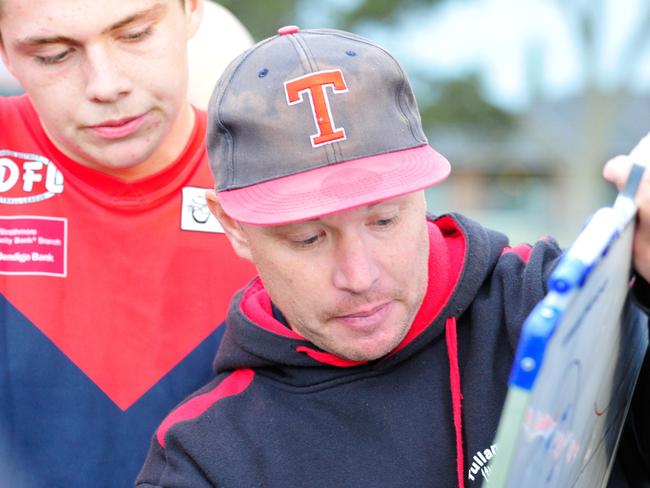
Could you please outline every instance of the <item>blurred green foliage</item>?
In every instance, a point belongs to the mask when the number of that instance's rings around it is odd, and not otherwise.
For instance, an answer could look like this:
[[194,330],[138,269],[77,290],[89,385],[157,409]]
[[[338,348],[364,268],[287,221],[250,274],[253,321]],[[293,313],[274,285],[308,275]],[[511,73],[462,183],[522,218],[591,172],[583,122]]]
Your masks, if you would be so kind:
[[517,120],[515,116],[490,103],[481,95],[480,80],[477,75],[470,74],[460,79],[448,80],[444,82],[428,80],[429,88],[427,98],[419,97],[420,110],[424,128],[431,129],[438,127],[457,128],[480,131],[493,134],[513,129]]
[[[508,130],[514,126],[515,116],[491,104],[482,94],[479,77],[474,74],[467,74],[464,78],[451,80],[436,79],[425,69],[408,70],[412,78],[422,117],[425,132],[429,133],[433,129],[442,125],[452,128],[487,131],[491,133]],[[333,14],[336,24],[327,26],[355,32],[359,32],[360,26],[375,25],[387,30],[400,28],[400,19],[407,15],[431,15],[436,4],[442,3],[442,0],[362,0],[358,2],[338,2],[328,6],[328,11]],[[300,9],[307,7],[307,2],[299,0],[275,0],[264,2],[258,2],[235,0],[218,0],[221,4],[235,14],[251,33],[255,40],[260,40],[275,34],[279,26],[298,23]]]
[[384,22],[389,23],[397,21],[405,12],[413,13],[422,10],[430,10],[430,7],[443,2],[440,0],[363,0],[350,9],[346,9],[342,14],[341,21],[341,28],[345,30],[353,30],[357,24],[370,21]]
[[273,0],[267,1],[233,0],[219,0],[217,3],[221,4],[233,13],[246,27],[256,41],[260,40],[275,34],[278,28],[282,26],[296,23],[296,14],[301,0]]

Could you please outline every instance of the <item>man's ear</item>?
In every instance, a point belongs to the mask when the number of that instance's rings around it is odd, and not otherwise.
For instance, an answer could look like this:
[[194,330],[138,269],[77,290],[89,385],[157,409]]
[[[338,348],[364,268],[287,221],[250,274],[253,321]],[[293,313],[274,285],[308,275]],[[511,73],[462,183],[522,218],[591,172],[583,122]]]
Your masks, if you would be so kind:
[[187,38],[191,38],[197,31],[203,18],[204,0],[184,0],[184,6],[187,30],[188,35]]
[[252,256],[249,243],[248,238],[241,225],[240,222],[230,217],[223,209],[214,190],[206,190],[205,197],[209,208],[212,214],[217,218],[225,232],[225,233],[238,256],[253,262]]

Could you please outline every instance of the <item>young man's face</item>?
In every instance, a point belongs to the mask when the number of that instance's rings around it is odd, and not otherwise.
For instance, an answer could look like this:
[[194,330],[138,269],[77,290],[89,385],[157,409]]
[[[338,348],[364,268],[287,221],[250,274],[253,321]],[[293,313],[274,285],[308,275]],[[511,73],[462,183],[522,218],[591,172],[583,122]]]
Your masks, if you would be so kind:
[[321,348],[342,357],[355,360],[372,360],[383,356],[395,348],[407,333],[424,297],[428,281],[427,271],[429,244],[425,214],[426,209],[423,191],[310,221],[286,225],[266,227],[240,224],[245,238],[245,251],[257,266],[261,278],[273,301],[284,314],[293,329]]
[[83,164],[120,176],[130,177],[150,173],[164,166],[180,153],[192,129],[193,117],[186,101],[187,78],[186,41],[194,32],[201,16],[202,0],[110,0],[2,0],[1,28],[3,59],[31,99],[49,136],[63,152]]

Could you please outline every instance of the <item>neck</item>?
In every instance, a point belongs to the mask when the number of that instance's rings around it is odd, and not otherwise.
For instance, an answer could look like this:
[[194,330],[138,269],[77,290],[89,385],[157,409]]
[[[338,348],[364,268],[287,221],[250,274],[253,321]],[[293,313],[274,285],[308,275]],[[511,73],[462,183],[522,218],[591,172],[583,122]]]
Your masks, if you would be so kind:
[[155,174],[170,165],[179,158],[186,146],[194,128],[195,118],[195,113],[191,106],[187,104],[179,115],[169,134],[149,157],[141,163],[129,168],[125,168],[114,175],[126,181],[131,181]]

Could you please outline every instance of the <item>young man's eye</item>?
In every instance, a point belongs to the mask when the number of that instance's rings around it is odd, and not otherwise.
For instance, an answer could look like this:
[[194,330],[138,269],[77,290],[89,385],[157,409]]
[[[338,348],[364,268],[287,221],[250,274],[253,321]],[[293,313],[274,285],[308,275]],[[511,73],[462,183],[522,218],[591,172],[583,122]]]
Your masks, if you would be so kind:
[[125,33],[120,36],[123,40],[131,42],[139,41],[144,39],[148,37],[152,32],[152,27],[148,26],[147,28],[130,31]]
[[69,56],[73,49],[67,49],[52,55],[47,56],[37,55],[35,57],[38,62],[45,65],[51,65],[59,63],[65,60]]

